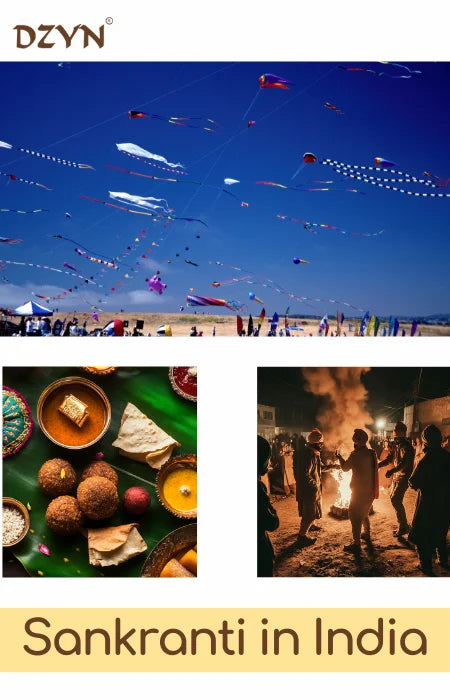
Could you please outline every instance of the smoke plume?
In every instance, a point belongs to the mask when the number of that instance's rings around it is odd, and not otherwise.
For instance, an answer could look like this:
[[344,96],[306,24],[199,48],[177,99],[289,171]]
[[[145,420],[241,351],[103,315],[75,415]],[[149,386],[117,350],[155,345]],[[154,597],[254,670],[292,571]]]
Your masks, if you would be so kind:
[[362,376],[370,370],[370,368],[343,367],[333,368],[320,367],[322,368],[303,368],[302,372],[306,382],[306,390],[314,394],[321,396],[325,399],[318,415],[319,426],[324,436],[324,441],[327,448],[349,453],[353,449],[352,436],[355,428],[361,428],[366,430],[370,438],[371,433],[366,426],[373,424],[373,420],[366,408],[367,391],[361,380]]

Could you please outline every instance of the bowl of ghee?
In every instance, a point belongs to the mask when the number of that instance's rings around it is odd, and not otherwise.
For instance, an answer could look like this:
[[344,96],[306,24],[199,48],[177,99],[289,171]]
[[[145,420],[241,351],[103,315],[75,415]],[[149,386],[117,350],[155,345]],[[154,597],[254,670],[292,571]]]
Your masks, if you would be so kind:
[[156,485],[157,494],[160,501],[166,509],[178,517],[190,519],[197,517],[197,459],[196,455],[182,455],[174,458],[165,464],[161,469],[158,474]]

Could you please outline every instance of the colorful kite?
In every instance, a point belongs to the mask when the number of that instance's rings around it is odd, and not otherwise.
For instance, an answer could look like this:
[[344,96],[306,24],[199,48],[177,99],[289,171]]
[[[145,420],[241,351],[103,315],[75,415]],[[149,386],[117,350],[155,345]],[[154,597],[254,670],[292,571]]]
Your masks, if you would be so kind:
[[[276,88],[286,90],[290,90],[289,85],[293,85],[294,83],[286,79],[276,75],[272,74],[264,74],[259,77],[259,87],[255,95],[251,101],[244,114],[242,118],[244,121],[251,109],[254,105],[262,89],[272,88]],[[246,126],[250,126],[253,124],[249,121]]]
[[11,244],[9,245],[21,243],[23,242],[23,239],[12,238],[8,238],[1,236],[0,237],[0,243]]
[[16,181],[31,185],[34,185],[42,188],[48,191],[52,191],[50,190],[52,189],[40,183],[19,177],[12,174],[10,174],[0,171],[0,175],[4,176],[8,178],[12,181]]
[[208,127],[192,124],[187,124],[186,122],[198,121],[202,121],[202,120],[215,125],[215,126],[220,128],[220,125],[215,121],[209,118],[203,117],[170,117],[156,114],[152,114],[152,118],[155,119],[165,121],[170,124],[184,127],[194,129],[199,129],[211,132],[216,134],[219,133],[210,127]]
[[79,248],[75,248],[75,252],[79,255],[91,261],[105,266],[114,269],[118,269],[118,265],[108,260],[102,259],[95,256],[88,255],[85,251]]
[[272,88],[277,88],[287,90],[291,89],[287,86],[295,84],[291,81],[276,75],[272,74],[263,74],[259,79],[259,85],[261,89]]
[[302,264],[311,264],[307,261],[296,257],[293,258],[293,262],[295,265]]
[[254,292],[252,292],[252,291],[248,293],[248,296],[251,301],[255,301],[261,304],[264,304],[264,302],[257,297]]
[[[269,181],[256,181],[255,184],[260,185],[270,186],[277,187],[284,189],[289,189],[298,192],[308,192],[331,191],[336,191],[343,192],[341,191],[363,194],[365,194],[355,189],[342,189],[327,187],[315,187],[305,188],[304,185],[300,185],[290,186],[282,184]],[[296,172],[292,178],[293,180],[301,169],[302,169],[302,165]],[[324,181],[323,185],[324,184],[332,184],[334,181]]]
[[[433,189],[438,189],[443,186],[433,179],[423,179],[395,169],[387,167],[356,165],[344,163],[336,160],[327,158],[319,160],[312,154],[305,154],[303,158],[306,163],[320,162],[320,164],[330,166],[335,172],[349,178],[364,182],[368,184],[413,196],[420,197],[450,197],[450,193],[413,191],[395,186],[388,183],[397,183],[408,182],[426,186]],[[397,177],[382,177],[378,175],[371,175],[367,172],[389,173]],[[305,160],[306,155],[309,159]]]
[[140,111],[131,110],[127,112],[130,119],[143,118],[147,118],[148,116],[148,114]]
[[277,218],[295,223],[302,224],[305,229],[315,234],[318,234],[317,228],[323,228],[333,230],[338,232],[344,235],[351,235],[357,237],[375,237],[380,235],[386,231],[382,230],[374,233],[369,233],[349,232],[332,225],[320,223],[311,222],[304,220],[298,219],[284,215],[276,214]]
[[149,289],[150,291],[154,291],[161,295],[163,292],[167,287],[167,285],[163,283],[161,279],[158,275],[158,273],[155,274],[155,275],[148,280],[147,279]]
[[[84,250],[88,252],[97,257],[108,257],[106,256],[100,256],[96,253],[93,251],[86,248],[80,243],[74,240],[67,237],[63,236],[60,234],[56,234],[49,236],[51,237],[69,242],[75,245],[79,248],[84,248]],[[112,258],[109,259],[112,260]]]
[[255,125],[256,122],[253,120],[251,120],[247,122],[247,127],[249,128]]
[[199,181],[194,181],[182,180],[174,178],[168,178],[151,175],[137,172],[111,165],[107,165],[106,167],[114,170],[132,175],[141,177],[157,181],[168,182],[189,184],[202,185],[203,183]]
[[32,155],[43,158],[50,161],[72,167],[83,169],[94,169],[93,166],[63,159],[55,156],[52,156],[21,147],[15,147],[5,142],[0,141],[0,147],[8,149],[14,149],[27,154]]
[[272,186],[281,188],[286,189],[295,189],[295,188],[285,185],[278,183],[277,183],[270,181],[256,181],[255,184],[260,185]]
[[323,106],[341,115],[345,114],[344,113],[341,109],[332,104],[328,102],[326,102]]
[[234,311],[242,309],[242,305],[237,302],[233,300],[227,300],[193,295],[191,294],[186,296],[186,306],[222,306]]
[[374,159],[375,165],[380,166],[380,168],[397,168],[398,166],[397,164],[381,157],[375,157]]
[[[116,144],[117,149],[122,153],[140,160],[142,160],[149,165],[173,172],[177,172],[185,175],[186,173],[176,169],[185,167],[180,163],[171,163],[164,157],[160,155],[151,153],[137,145],[130,143],[122,143],[120,144]],[[163,166],[152,163],[149,163],[148,160],[154,160],[165,165]]]

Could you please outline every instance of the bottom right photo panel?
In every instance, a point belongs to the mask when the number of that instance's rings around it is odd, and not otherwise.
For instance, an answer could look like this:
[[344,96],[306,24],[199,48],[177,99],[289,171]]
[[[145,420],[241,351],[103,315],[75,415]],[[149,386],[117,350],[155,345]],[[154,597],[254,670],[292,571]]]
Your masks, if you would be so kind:
[[450,367],[259,367],[258,372],[257,441],[257,555],[258,577],[449,577],[448,534],[450,522]]

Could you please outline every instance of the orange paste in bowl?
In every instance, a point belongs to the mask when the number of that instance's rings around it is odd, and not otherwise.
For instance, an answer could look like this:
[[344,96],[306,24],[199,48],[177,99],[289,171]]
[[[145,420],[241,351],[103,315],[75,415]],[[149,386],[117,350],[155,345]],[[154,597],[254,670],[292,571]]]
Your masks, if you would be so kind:
[[[105,406],[99,395],[89,388],[81,384],[74,383],[57,388],[47,397],[42,408],[42,423],[48,433],[59,443],[69,446],[80,446],[88,444],[97,438],[104,428],[107,414]],[[88,417],[80,428],[67,417],[57,410],[67,394],[71,394],[87,405]]]
[[163,485],[163,495],[169,505],[176,510],[185,512],[197,509],[197,472],[193,469],[182,467],[173,471],[167,475]]

